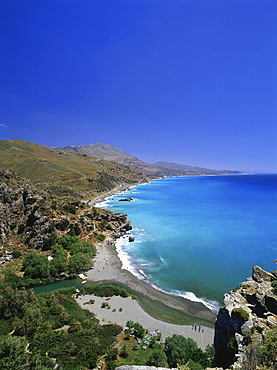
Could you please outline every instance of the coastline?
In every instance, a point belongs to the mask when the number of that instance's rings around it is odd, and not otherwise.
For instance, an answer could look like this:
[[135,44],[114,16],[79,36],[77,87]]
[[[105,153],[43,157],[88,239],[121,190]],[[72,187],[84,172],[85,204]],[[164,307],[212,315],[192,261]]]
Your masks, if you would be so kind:
[[[140,184],[126,185],[120,185],[117,187],[100,195],[93,199],[89,201],[89,203],[91,206],[98,207],[96,206],[104,202],[110,198],[124,193],[128,191],[134,187],[146,184],[148,183],[138,183]],[[153,180],[149,181],[150,182]]]
[[[121,284],[138,294],[151,300],[152,301],[160,303],[172,309],[199,320],[204,320],[213,325],[217,315],[201,302],[190,300],[181,296],[171,294],[163,291],[149,284],[149,282],[145,279],[140,279],[128,270],[124,269],[124,268],[116,247],[115,239],[111,236],[102,244],[97,247],[97,254],[94,263],[94,268],[87,272],[88,280],[92,282],[101,282]],[[114,196],[122,194],[139,185],[144,185],[142,184],[135,184],[128,186],[119,186],[101,195],[90,201],[90,205],[96,207]]]
[[[87,309],[93,312],[102,325],[105,324],[114,323],[124,327],[128,319],[139,323],[150,332],[158,329],[162,335],[162,340],[174,334],[182,335],[191,338],[197,342],[198,346],[204,350],[208,344],[213,344],[214,334],[213,326],[217,315],[211,311],[203,304],[199,302],[194,302],[179,296],[175,296],[156,289],[142,280],[140,280],[127,270],[121,268],[122,263],[117,254],[116,247],[111,239],[97,247],[97,254],[94,260],[94,267],[86,273],[88,282],[93,283],[108,283],[117,284],[131,290],[133,294],[137,295],[137,299],[116,297],[98,297],[91,295],[82,295],[77,298],[77,301],[82,308]],[[186,319],[184,324],[169,322],[166,309],[177,316],[189,317],[189,324]],[[106,298],[110,299],[109,300],[110,309],[105,309],[101,307],[102,302],[106,302]],[[89,303],[91,299],[95,300],[93,304]]]
[[197,320],[204,320],[212,324],[214,324],[216,318],[216,314],[211,311],[203,304],[199,302],[194,302],[180,296],[176,296],[156,289],[144,281],[137,278],[130,272],[122,268],[122,263],[118,256],[114,243],[109,239],[107,243],[99,245],[97,249],[97,254],[94,263],[93,269],[89,270],[87,274],[88,278],[88,281],[94,282],[117,283],[125,286],[141,296],[150,299],[150,300],[166,306],[172,309],[194,318],[197,324]]
[[[213,342],[214,331],[213,327],[217,315],[213,312],[201,302],[192,301],[183,297],[167,293],[153,286],[145,279],[140,279],[129,271],[123,268],[122,262],[119,256],[114,236],[109,236],[104,243],[98,245],[93,269],[87,271],[88,282],[93,283],[107,283],[116,284],[125,287],[138,297],[135,301],[130,298],[112,297],[110,305],[112,309],[108,310],[101,308],[100,300],[103,303],[104,298],[89,296],[82,296],[77,299],[78,303],[84,308],[88,309],[93,312],[102,324],[113,322],[123,326],[123,328],[128,319],[139,322],[150,331],[158,329],[162,332],[162,337],[170,336],[175,333],[194,339],[202,349]],[[101,203],[116,195],[122,194],[137,185],[118,187],[90,201],[90,205],[97,207]],[[194,329],[195,325],[201,325],[201,332]],[[90,299],[95,300],[95,304],[87,304]],[[123,313],[119,311],[118,307],[123,307]]]

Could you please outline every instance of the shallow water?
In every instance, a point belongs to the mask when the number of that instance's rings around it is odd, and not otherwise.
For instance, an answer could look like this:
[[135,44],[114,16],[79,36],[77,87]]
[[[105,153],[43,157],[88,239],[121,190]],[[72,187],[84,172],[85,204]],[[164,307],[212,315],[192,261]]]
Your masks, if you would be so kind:
[[[117,247],[125,268],[127,268],[140,278],[148,280],[154,285],[168,292],[184,296],[193,300],[203,300],[211,309],[217,309],[222,303],[224,293],[234,288],[252,274],[252,267],[256,264],[270,271],[276,269],[274,261],[277,257],[277,175],[241,175],[237,176],[211,176],[167,178],[133,188],[125,194],[113,197],[100,205],[115,212],[126,212],[133,225],[132,235],[136,238],[132,244],[126,238],[119,241]],[[132,197],[134,202],[119,202],[122,197]]]

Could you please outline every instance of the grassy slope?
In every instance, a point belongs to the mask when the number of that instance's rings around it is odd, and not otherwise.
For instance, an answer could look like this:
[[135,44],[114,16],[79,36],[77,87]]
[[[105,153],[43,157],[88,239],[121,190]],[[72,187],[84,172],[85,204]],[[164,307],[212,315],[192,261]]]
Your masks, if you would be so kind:
[[84,155],[76,153],[64,152],[29,142],[18,140],[2,140],[0,143],[0,168],[11,170],[30,180],[38,185],[42,187],[46,187],[59,195],[73,195],[77,193],[87,196],[92,196],[96,193],[109,190],[121,183],[132,183],[140,180],[143,175],[138,171],[132,168],[126,166]]

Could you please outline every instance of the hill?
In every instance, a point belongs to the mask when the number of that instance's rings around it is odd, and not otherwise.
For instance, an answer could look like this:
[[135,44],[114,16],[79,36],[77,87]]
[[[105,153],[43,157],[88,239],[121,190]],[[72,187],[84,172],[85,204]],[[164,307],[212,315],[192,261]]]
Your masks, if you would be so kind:
[[120,185],[136,183],[140,181],[147,181],[142,173],[136,169],[120,164],[92,157],[86,154],[67,152],[43,146],[30,142],[18,140],[0,140],[0,168],[13,171],[24,177],[29,179],[38,187],[50,191],[54,194],[62,196],[72,196],[80,198],[91,198],[102,192],[110,190]]
[[209,175],[232,174],[238,174],[242,172],[238,171],[222,170],[217,170],[209,169],[201,167],[185,165],[178,164],[173,162],[160,161],[153,164],[151,165],[160,168],[169,170],[176,171],[185,175],[189,175],[193,174],[196,175],[201,174],[199,175],[205,174]]
[[100,143],[85,145],[75,146],[67,146],[62,148],[58,148],[59,150],[63,150],[75,153],[80,153],[92,156],[101,159],[106,160],[125,165],[133,167],[146,174],[153,174],[162,171],[158,168],[156,168],[123,151],[114,146],[108,144]]
[[101,143],[76,146],[68,146],[61,148],[57,148],[60,150],[89,155],[101,159],[112,161],[116,163],[123,164],[138,169],[143,173],[152,177],[169,176],[196,175],[219,174],[236,174],[241,172],[235,171],[231,171],[225,170],[221,171],[204,168],[178,164],[164,161],[160,161],[153,164],[148,164],[112,145]]

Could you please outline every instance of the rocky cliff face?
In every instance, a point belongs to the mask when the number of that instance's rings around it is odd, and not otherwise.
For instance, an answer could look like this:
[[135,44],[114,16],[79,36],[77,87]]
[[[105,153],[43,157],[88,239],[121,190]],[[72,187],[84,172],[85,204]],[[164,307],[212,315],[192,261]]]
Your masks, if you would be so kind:
[[77,235],[83,240],[95,243],[102,241],[105,237],[110,236],[114,238],[119,237],[131,229],[131,225],[125,214],[114,214],[108,211],[95,208],[86,203],[69,198],[57,198],[46,192],[39,191],[33,186],[29,180],[23,178],[18,175],[6,170],[0,170],[0,264],[2,265],[10,259],[5,257],[6,251],[11,251],[15,249],[19,249],[24,252],[34,249],[45,251],[49,250],[57,238],[61,237],[65,234]]
[[261,360],[261,356],[258,348],[263,345],[265,336],[268,331],[277,328],[277,298],[275,286],[273,282],[277,280],[277,270],[270,273],[257,266],[253,268],[252,277],[248,278],[246,282],[241,283],[235,290],[225,295],[224,303],[224,307],[220,309],[215,326],[215,344],[216,356],[215,360],[216,366],[221,366],[226,369],[232,365],[234,369],[256,369]]

